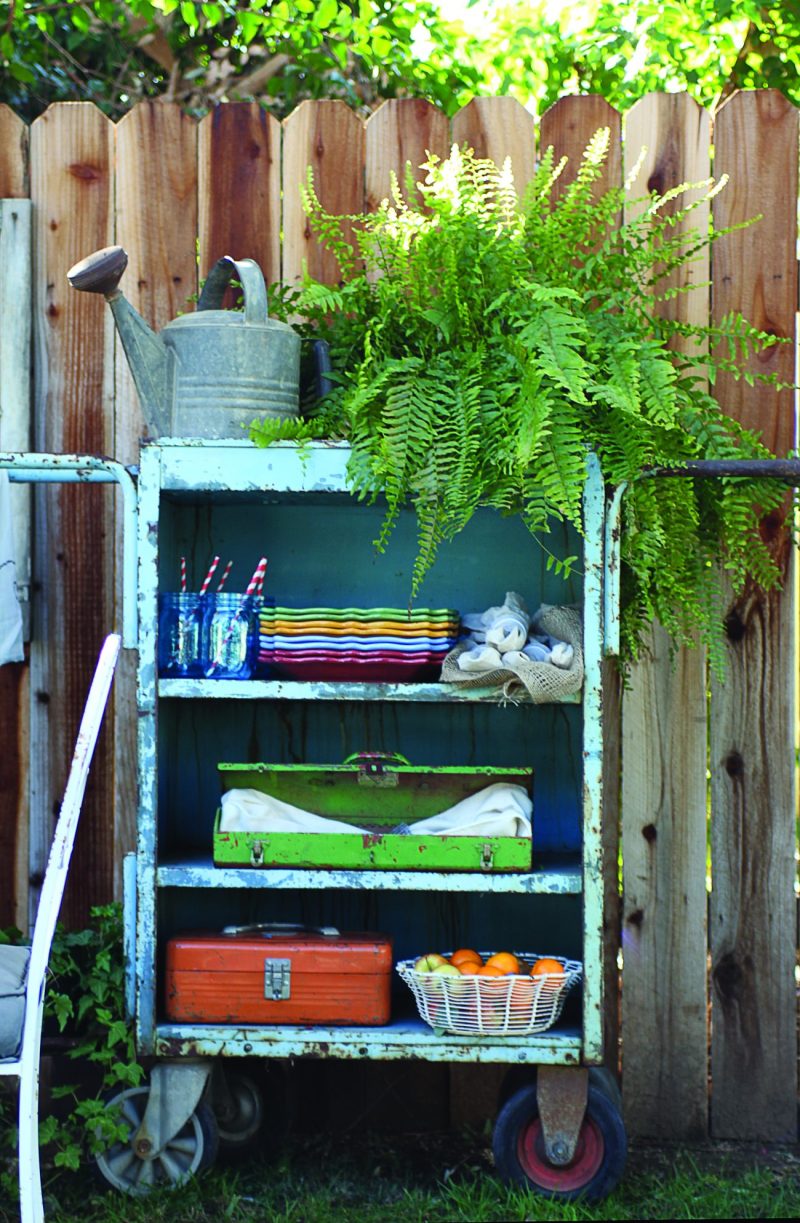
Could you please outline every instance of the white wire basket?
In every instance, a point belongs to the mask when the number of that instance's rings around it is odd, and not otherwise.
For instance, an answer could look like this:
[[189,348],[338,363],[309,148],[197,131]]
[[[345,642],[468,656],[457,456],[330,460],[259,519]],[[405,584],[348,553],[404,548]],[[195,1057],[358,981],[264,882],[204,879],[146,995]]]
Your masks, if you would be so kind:
[[[514,953],[529,971],[498,977],[472,975],[453,976],[415,970],[415,960],[398,961],[397,971],[414,995],[420,1017],[434,1029],[461,1035],[527,1035],[546,1031],[558,1020],[568,992],[582,977],[582,963],[559,957],[550,957],[562,965],[563,973],[552,972],[530,977],[529,969],[541,956],[530,953]],[[484,962],[492,953],[480,952]]]

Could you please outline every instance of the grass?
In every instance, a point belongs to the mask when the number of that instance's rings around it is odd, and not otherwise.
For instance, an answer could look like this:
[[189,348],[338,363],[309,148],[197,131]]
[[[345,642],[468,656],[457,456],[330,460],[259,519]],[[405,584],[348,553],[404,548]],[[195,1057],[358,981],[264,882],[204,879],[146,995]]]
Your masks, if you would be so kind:
[[[88,1171],[45,1177],[47,1223],[219,1223],[226,1220],[265,1223],[445,1223],[510,1220],[778,1219],[800,1217],[800,1162],[796,1150],[770,1151],[757,1148],[633,1149],[620,1187],[604,1202],[595,1206],[551,1202],[527,1191],[503,1186],[493,1176],[489,1139],[487,1133],[386,1135],[375,1134],[320,1135],[293,1140],[276,1161],[258,1155],[228,1167],[222,1161],[198,1180],[175,1192],[159,1191],[140,1201],[100,1190]],[[0,1207],[0,1220],[16,1223],[16,1209]]]

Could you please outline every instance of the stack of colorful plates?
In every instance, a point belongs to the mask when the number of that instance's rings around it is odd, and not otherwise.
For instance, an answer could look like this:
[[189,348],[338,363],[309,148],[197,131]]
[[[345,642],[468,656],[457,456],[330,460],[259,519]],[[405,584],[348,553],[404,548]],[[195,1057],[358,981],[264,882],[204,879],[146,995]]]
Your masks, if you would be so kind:
[[437,679],[445,655],[457,642],[459,630],[459,613],[452,609],[417,608],[410,612],[399,608],[290,608],[278,606],[262,609],[259,620],[259,665],[271,673],[295,679],[388,682]]

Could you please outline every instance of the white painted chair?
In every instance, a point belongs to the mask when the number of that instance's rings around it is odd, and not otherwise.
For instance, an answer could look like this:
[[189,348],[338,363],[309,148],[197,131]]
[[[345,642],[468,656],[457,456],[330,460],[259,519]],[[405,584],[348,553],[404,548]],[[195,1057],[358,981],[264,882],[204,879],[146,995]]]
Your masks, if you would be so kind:
[[70,771],[50,851],[30,947],[0,945],[0,1074],[19,1078],[19,1171],[21,1223],[40,1223],[44,1219],[38,1143],[38,1096],[41,1035],[47,967],[92,757],[106,706],[121,643],[119,635],[111,634],[104,642],[84,709]]

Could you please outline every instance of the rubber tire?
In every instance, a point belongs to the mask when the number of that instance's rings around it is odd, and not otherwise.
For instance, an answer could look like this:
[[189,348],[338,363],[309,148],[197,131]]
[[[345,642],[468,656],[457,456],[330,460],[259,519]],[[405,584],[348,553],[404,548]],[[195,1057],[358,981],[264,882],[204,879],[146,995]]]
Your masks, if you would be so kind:
[[623,1101],[621,1089],[617,1078],[611,1070],[604,1066],[592,1066],[588,1068],[589,1081],[609,1098],[621,1114],[623,1110]]
[[[498,1095],[498,1111],[520,1088],[536,1083],[537,1071],[535,1066],[514,1066],[509,1069],[502,1081]],[[609,1097],[621,1114],[623,1108],[622,1094],[615,1075],[606,1066],[592,1066],[588,1067],[589,1082]]]
[[[235,1069],[231,1070],[225,1069],[228,1091],[237,1104],[235,1113],[226,1116],[217,1106],[215,1114],[219,1135],[220,1151],[230,1157],[246,1153],[258,1144],[265,1122],[264,1092],[252,1076]],[[214,1102],[213,1084],[209,1096],[213,1108]]]
[[[179,1163],[180,1171],[178,1176],[158,1158],[151,1161],[142,1160],[131,1151],[132,1160],[122,1169],[112,1169],[111,1160],[121,1160],[124,1153],[124,1144],[119,1142],[94,1158],[94,1170],[104,1187],[132,1196],[145,1196],[152,1188],[177,1187],[213,1164],[217,1155],[219,1138],[217,1125],[211,1106],[202,1098],[183,1129],[166,1146],[174,1165]],[[140,1123],[146,1109],[150,1088],[147,1083],[109,1096],[106,1101],[109,1107],[127,1102],[130,1110],[127,1116],[130,1134],[137,1128],[136,1116]],[[153,1165],[153,1178],[144,1182],[141,1178],[146,1162]],[[183,1150],[177,1151],[173,1148],[177,1140]],[[187,1150],[193,1143],[194,1151]]]
[[627,1152],[627,1139],[620,1111],[607,1093],[590,1082],[588,1089],[587,1107],[573,1161],[563,1168],[550,1164],[546,1159],[539,1115],[535,1084],[526,1085],[516,1091],[500,1110],[493,1131],[493,1150],[496,1169],[500,1177],[508,1183],[525,1186],[548,1198],[564,1201],[580,1199],[590,1202],[599,1201],[613,1191],[623,1173]]

